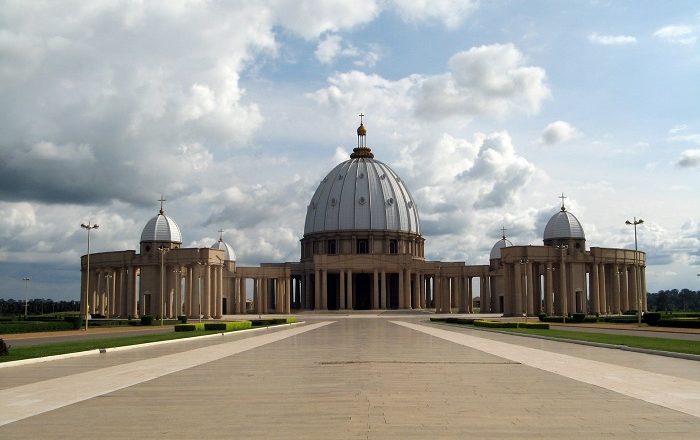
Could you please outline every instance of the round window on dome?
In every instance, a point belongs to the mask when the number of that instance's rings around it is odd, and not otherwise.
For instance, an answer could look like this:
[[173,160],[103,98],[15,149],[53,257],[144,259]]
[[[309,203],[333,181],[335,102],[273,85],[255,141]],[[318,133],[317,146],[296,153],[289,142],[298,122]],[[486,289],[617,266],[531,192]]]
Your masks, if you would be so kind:
[[361,197],[358,199],[358,203],[361,205],[363,205],[367,202],[366,201],[365,197]]
[[338,180],[342,180],[343,179],[343,175],[341,174],[342,175],[338,175]]
[[393,198],[389,198],[388,200],[387,198],[387,203],[389,206],[393,205],[394,201],[394,199]]
[[386,174],[382,174],[380,177],[381,180],[385,180],[386,178]]
[[365,175],[364,173],[360,173],[358,176],[358,178],[362,179],[362,177],[363,179]]
[[336,206],[337,202],[336,198],[332,198],[331,201],[331,206]]
[[412,201],[408,201],[407,204],[408,208],[412,208],[413,207],[413,203]]

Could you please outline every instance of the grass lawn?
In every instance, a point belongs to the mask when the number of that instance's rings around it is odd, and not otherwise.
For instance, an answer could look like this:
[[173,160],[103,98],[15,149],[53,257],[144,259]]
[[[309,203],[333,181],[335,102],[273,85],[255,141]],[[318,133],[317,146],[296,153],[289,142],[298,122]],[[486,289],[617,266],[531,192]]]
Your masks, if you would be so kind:
[[189,332],[177,332],[135,336],[118,337],[107,339],[63,342],[23,347],[11,347],[8,356],[0,356],[0,362],[4,362],[48,356],[83,351],[132,345],[166,340],[179,339],[210,334],[222,333],[222,331],[193,331]]
[[499,329],[497,330],[517,333],[544,336],[565,339],[585,341],[617,345],[622,345],[630,347],[682,353],[700,355],[700,341],[694,341],[653,337],[633,336],[599,333],[592,333],[551,329],[547,330],[541,329],[530,329],[519,328],[515,329]]

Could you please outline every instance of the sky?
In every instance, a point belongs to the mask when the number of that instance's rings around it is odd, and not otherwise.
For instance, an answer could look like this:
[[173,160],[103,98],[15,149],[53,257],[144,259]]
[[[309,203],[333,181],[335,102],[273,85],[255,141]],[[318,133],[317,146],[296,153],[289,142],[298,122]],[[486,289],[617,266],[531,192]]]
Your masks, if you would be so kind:
[[86,252],[86,233],[79,225],[90,220],[101,227],[91,233],[91,252],[137,249],[142,228],[157,212],[163,194],[166,213],[179,224],[186,247],[210,247],[222,228],[241,265],[297,260],[307,206],[320,180],[356,146],[357,115],[364,112],[368,147],[404,179],[417,202],[428,259],[487,265],[489,252],[504,227],[512,243],[540,245],[546,221],[558,211],[561,193],[585,230],[588,246],[634,248],[634,230],[624,220],[644,219],[638,230],[639,248],[648,253],[647,282],[649,291],[677,288],[700,289],[700,80],[700,7],[696,1],[539,1],[415,0],[99,1],[6,1],[0,3],[0,226],[0,298],[23,298],[26,276],[30,298],[79,299],[79,257]]

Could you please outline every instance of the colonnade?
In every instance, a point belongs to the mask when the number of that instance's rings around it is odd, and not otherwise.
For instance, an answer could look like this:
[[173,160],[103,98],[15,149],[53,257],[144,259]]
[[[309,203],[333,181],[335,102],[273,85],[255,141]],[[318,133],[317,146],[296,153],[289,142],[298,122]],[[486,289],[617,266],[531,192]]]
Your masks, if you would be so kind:
[[[573,313],[606,314],[619,314],[629,310],[647,310],[647,301],[644,265],[640,263],[602,262],[593,262],[567,261],[563,259],[558,262],[544,262],[516,261],[512,263],[504,263],[502,268],[503,286],[502,293],[490,288],[490,298],[485,298],[482,294],[482,311],[489,311],[484,308],[484,301],[488,299],[491,310],[513,316],[527,315],[532,316],[542,312],[552,315],[567,315]],[[503,296],[502,304],[495,300],[499,294]]]
[[[481,294],[482,299],[488,283],[488,276],[437,275],[404,269],[399,271],[384,270],[375,270],[371,272],[355,272],[349,269],[336,270],[320,268],[316,268],[313,272],[309,271],[295,277],[295,288],[294,303],[298,308],[308,310],[329,310],[329,296],[333,291],[337,296],[334,301],[338,310],[352,310],[358,308],[358,295],[369,295],[368,309],[380,310],[393,309],[422,309],[435,307],[441,313],[449,313],[453,307],[461,313],[473,313],[474,292],[473,287],[473,278],[480,278]],[[354,284],[355,276],[359,273],[370,275],[369,292],[359,292]],[[335,288],[329,289],[329,273],[337,276],[338,284]]]
[[[205,318],[217,318],[222,316],[222,309],[224,288],[223,267],[219,265],[211,265],[195,263],[187,265],[163,265],[163,273],[160,266],[98,267],[90,270],[90,285],[88,291],[88,313],[112,317],[138,317],[146,314],[168,318],[174,318],[183,314],[192,318],[198,318],[200,314]],[[86,294],[87,273],[82,271],[81,298]],[[85,305],[81,299],[81,313],[85,313]],[[164,295],[161,301],[161,290]]]

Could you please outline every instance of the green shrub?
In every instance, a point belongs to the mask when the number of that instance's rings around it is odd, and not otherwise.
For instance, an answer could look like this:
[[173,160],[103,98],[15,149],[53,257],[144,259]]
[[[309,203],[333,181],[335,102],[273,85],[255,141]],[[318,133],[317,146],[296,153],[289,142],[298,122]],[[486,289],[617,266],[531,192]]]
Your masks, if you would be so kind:
[[20,333],[37,332],[59,331],[66,330],[71,330],[75,328],[71,322],[61,321],[40,322],[30,321],[23,321],[21,322],[4,323],[0,325],[0,334]]
[[445,322],[446,320],[446,318],[442,318],[432,317],[430,319],[431,322]]
[[696,318],[677,318],[673,319],[660,319],[657,325],[667,327],[690,328],[700,328],[700,319]]
[[661,313],[659,312],[645,312],[642,318],[643,322],[647,323],[648,325],[653,326],[657,325],[658,323],[661,319]]
[[233,322],[212,322],[204,323],[204,330],[211,331],[233,331],[247,329],[252,327],[252,321],[235,321]]
[[191,331],[195,331],[196,329],[196,325],[194,324],[178,324],[174,326],[174,331],[176,332]]
[[5,356],[9,355],[9,350],[11,347],[11,346],[6,344],[2,338],[0,338],[0,356]]
[[496,328],[518,328],[518,322],[496,321],[474,320],[473,324],[477,327]]
[[539,315],[538,313],[538,318],[541,322],[545,322],[545,319],[549,316],[545,313],[540,313]]
[[574,313],[572,316],[572,322],[575,323],[582,323],[584,320],[586,316],[586,314],[584,313]]
[[608,316],[603,319],[605,322],[618,323],[634,323],[638,321],[638,317],[635,315],[611,315],[613,316]]
[[188,319],[186,315],[179,315],[177,318],[180,323],[182,324],[186,324]]
[[75,316],[65,316],[63,321],[71,323],[73,329],[80,329],[82,326],[83,321],[82,316],[83,315],[79,315]]
[[289,324],[298,322],[297,318],[293,316],[291,317],[287,317],[286,319],[286,323]]
[[519,322],[518,324],[518,328],[539,329],[549,329],[550,327],[548,323],[540,322]]
[[142,315],[140,319],[141,325],[148,326],[152,325],[154,320],[154,317],[151,315]]

